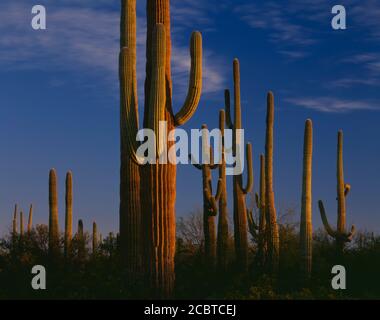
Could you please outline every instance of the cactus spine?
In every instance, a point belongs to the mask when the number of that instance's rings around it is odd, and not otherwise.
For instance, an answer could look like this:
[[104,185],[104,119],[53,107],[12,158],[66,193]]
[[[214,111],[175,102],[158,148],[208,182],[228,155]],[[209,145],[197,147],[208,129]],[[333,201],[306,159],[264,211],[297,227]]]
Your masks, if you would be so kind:
[[[167,153],[173,143],[169,140],[167,150],[162,149],[169,132],[177,126],[183,124],[190,119],[198,106],[202,85],[202,39],[199,31],[192,34],[190,47],[191,55],[191,66],[189,88],[186,100],[183,106],[177,114],[173,114],[172,103],[171,57],[170,12],[170,0],[147,0],[147,27],[146,66],[144,127],[154,129],[158,154],[156,159]],[[176,164],[148,164],[141,167],[141,176],[144,181],[141,186],[143,229],[147,236],[144,245],[144,270],[149,286],[158,297],[170,296],[174,285],[175,222],[176,174]],[[129,8],[129,19],[127,14],[122,14],[122,28],[121,42],[122,46],[120,57],[121,103],[122,138],[132,160],[137,163],[141,163],[140,159],[136,154],[136,134],[138,110],[136,88],[136,23],[135,0],[123,0],[123,8]],[[158,132],[160,121],[166,121],[166,127]],[[128,161],[122,158],[125,166]],[[121,183],[125,181],[122,176]]]
[[207,125],[202,125],[202,135],[203,141],[202,145],[203,155],[208,154],[207,148],[209,150],[210,158],[208,164],[203,158],[203,163],[199,164],[192,161],[194,167],[202,171],[203,197],[203,226],[205,246],[205,256],[207,265],[212,268],[215,266],[216,260],[216,230],[215,217],[217,213],[217,205],[220,195],[219,183],[217,193],[215,197],[212,194],[212,170],[218,168],[218,164],[214,164],[212,148],[208,144],[208,138],[205,133],[207,129]]
[[97,234],[97,226],[96,222],[93,222],[93,226],[92,239],[92,252],[95,256],[97,249],[98,245]]
[[313,141],[313,135],[312,122],[309,118],[305,124],[304,138],[303,161],[302,195],[301,217],[300,228],[300,245],[302,262],[301,263],[302,273],[306,279],[310,277],[312,269],[312,193],[312,163]]
[[27,230],[28,234],[30,234],[32,230],[33,224],[33,205],[31,204],[30,206],[28,219],[28,223]]
[[319,207],[322,220],[327,233],[335,239],[337,247],[338,254],[341,254],[343,252],[345,243],[351,241],[355,232],[355,226],[353,225],[350,232],[346,232],[346,204],[345,199],[349,192],[351,187],[350,185],[345,183],[344,179],[343,162],[343,132],[340,130],[338,133],[337,156],[337,199],[338,203],[337,222],[337,229],[333,230],[329,225],[324,206],[322,200],[319,200]]
[[265,187],[266,188],[265,195],[265,205],[268,242],[268,255],[266,261],[268,268],[271,273],[277,273],[279,264],[279,235],[273,189],[273,137],[274,115],[274,97],[272,92],[269,92],[267,96],[267,107],[266,130],[265,157],[265,180],[266,178]]
[[72,225],[73,211],[72,213],[73,207],[72,209],[73,201],[73,196],[72,183],[73,185],[72,176],[72,172],[70,171],[66,173],[65,198],[65,225],[64,248],[64,256],[67,258],[70,253],[71,242],[72,238]]
[[24,233],[24,224],[23,215],[23,211],[20,211],[20,237],[23,237]]
[[225,110],[220,110],[219,117],[219,128],[222,135],[222,139],[220,144],[221,152],[221,162],[219,166],[219,181],[221,193],[219,199],[219,215],[218,220],[217,243],[217,262],[218,270],[223,272],[227,269],[228,261],[228,244],[229,240],[228,219],[227,193],[226,180],[226,166],[224,144],[225,117]]
[[57,187],[57,180],[56,173],[55,169],[51,169],[49,175],[49,254],[54,258],[59,252],[59,236],[58,215],[58,210]]
[[135,153],[136,143],[135,138],[138,131],[138,109],[136,70],[136,1],[122,0],[122,6],[121,21],[120,28],[121,32],[120,43],[121,50],[120,57],[120,96],[121,100],[120,115],[120,133],[121,139],[120,150],[121,162],[120,169],[120,202],[119,213],[120,229],[119,227],[121,252],[122,257],[127,269],[127,283],[136,278],[141,273],[142,243],[140,187],[140,167],[136,162]]
[[[243,174],[233,175],[234,212],[234,233],[236,258],[238,266],[244,270],[247,270],[248,256],[247,211],[246,204],[246,195],[252,190],[253,182],[252,148],[250,144],[247,144],[247,159],[248,175],[247,185],[243,187]],[[240,150],[241,146],[239,129],[242,129],[241,116],[240,78],[240,68],[238,59],[234,59],[233,64],[234,92],[234,121],[233,123],[230,111],[230,100],[228,90],[225,94],[226,99],[226,112],[227,124],[233,131],[233,155],[238,157],[237,162],[241,163],[242,159],[239,159]]]

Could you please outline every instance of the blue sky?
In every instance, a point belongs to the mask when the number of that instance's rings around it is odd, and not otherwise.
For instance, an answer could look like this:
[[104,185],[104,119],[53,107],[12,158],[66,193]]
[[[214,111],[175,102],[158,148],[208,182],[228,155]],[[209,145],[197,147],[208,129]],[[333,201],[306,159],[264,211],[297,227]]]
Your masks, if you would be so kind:
[[[380,4],[380,0],[340,1],[347,9],[347,30],[337,32],[331,28],[331,8],[337,2],[324,0],[286,2],[282,1],[214,0],[172,0],[174,105],[179,107],[185,98],[189,66],[188,45],[191,30],[202,30],[204,47],[204,91],[198,111],[185,128],[197,128],[206,122],[210,128],[217,126],[218,110],[223,107],[223,89],[231,87],[232,59],[238,56],[241,64],[243,113],[246,139],[253,143],[255,173],[259,171],[259,156],[264,147],[266,91],[273,90],[276,98],[275,131],[275,193],[277,210],[294,207],[299,211],[301,189],[303,128],[305,119],[312,118],[314,126],[313,217],[315,228],[321,225],[317,204],[318,199],[324,200],[331,225],[336,223],[336,134],[339,128],[344,130],[345,178],[353,187],[348,199],[347,222],[356,224],[359,228],[380,231],[380,218],[377,200],[380,184],[378,126],[380,118]],[[93,220],[97,221],[102,233],[118,229],[118,212],[119,131],[118,122],[119,102],[117,74],[119,27],[119,0],[58,0],[52,1],[2,0],[0,6],[0,127],[2,155],[0,161],[0,233],[9,229],[14,203],[27,212],[30,202],[35,205],[35,223],[46,223],[48,216],[48,172],[53,166],[58,171],[61,228],[64,224],[64,179],[66,171],[72,169],[74,176],[74,208],[75,220],[82,218],[87,229]],[[177,191],[177,214],[182,215],[202,206],[201,174],[190,166],[183,165],[178,168]],[[144,77],[145,15],[145,1],[138,0],[138,71],[140,96]],[[31,9],[34,4],[46,5],[47,12],[47,31],[35,31],[30,27]],[[227,188],[232,195],[232,186],[230,182]],[[143,103],[140,97],[140,114]]]

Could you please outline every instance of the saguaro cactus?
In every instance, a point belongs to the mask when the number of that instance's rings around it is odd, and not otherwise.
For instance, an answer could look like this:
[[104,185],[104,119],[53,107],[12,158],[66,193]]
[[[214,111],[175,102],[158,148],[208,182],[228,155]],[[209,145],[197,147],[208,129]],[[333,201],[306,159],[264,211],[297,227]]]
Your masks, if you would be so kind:
[[355,232],[355,226],[353,225],[350,232],[346,232],[346,204],[345,199],[349,192],[352,187],[344,181],[343,160],[343,131],[340,130],[338,133],[337,156],[337,199],[338,203],[337,222],[337,229],[335,230],[329,225],[328,221],[322,200],[319,200],[319,207],[322,221],[326,230],[329,235],[335,239],[337,247],[338,254],[341,254],[343,252],[345,243],[351,241]]
[[[190,47],[191,55],[191,68],[188,94],[185,103],[177,114],[173,114],[172,101],[170,16],[170,0],[147,0],[147,27],[146,66],[144,126],[155,131],[157,151],[156,160],[170,149],[173,142],[167,139],[169,132],[177,126],[182,125],[190,119],[197,108],[200,98],[202,83],[202,39],[199,31],[192,34]],[[174,283],[175,224],[176,172],[176,166],[172,163],[165,164],[149,163],[141,167],[142,183],[141,202],[143,206],[143,229],[146,236],[144,248],[144,269],[149,285],[158,296],[170,296]],[[125,10],[122,15],[122,26],[120,64],[122,142],[127,150],[131,160],[137,163],[141,163],[140,159],[136,153],[136,144],[137,116],[138,110],[136,88],[136,23],[135,0],[123,0],[123,6]],[[158,129],[161,121],[166,121],[166,129],[159,131]],[[163,149],[164,141],[168,141],[167,148]],[[128,160],[122,160],[126,166]]]
[[15,205],[13,217],[12,226],[12,231],[14,236],[17,235],[17,223],[18,207],[16,203]]
[[312,266],[312,190],[312,163],[313,141],[313,135],[312,122],[309,118],[305,124],[303,157],[303,167],[302,190],[301,222],[300,223],[300,245],[302,262],[301,263],[302,271],[305,278],[309,278],[311,274]]
[[[203,154],[206,154],[206,149],[209,149],[210,157],[210,163],[205,163],[204,158],[202,164],[199,164],[193,161],[192,157],[190,156],[191,161],[194,167],[202,171],[203,197],[203,226],[205,246],[205,256],[207,264],[211,267],[215,267],[216,257],[216,230],[215,217],[217,213],[217,203],[219,199],[221,191],[218,183],[218,189],[217,193],[215,197],[213,197],[212,192],[212,170],[218,168],[218,164],[214,164],[212,148],[208,146],[203,140],[202,148],[203,150]],[[201,130],[207,130],[207,126],[203,125]]]
[[72,177],[72,173],[70,170],[66,175],[66,183],[65,206],[65,226],[64,247],[64,255],[65,257],[69,256],[72,237],[72,224],[73,214],[72,210],[73,200],[73,188],[72,186],[73,182]]
[[84,229],[83,222],[81,219],[79,220],[78,221],[77,235],[78,247],[78,259],[82,261],[84,259],[85,255],[85,248]]
[[127,270],[128,284],[135,279],[141,274],[142,244],[142,221],[140,191],[140,167],[135,161],[134,156],[134,148],[136,144],[135,138],[138,131],[137,89],[136,70],[136,1],[122,0],[122,8],[120,30],[121,30],[120,45],[122,52],[120,56],[120,87],[121,97],[120,120],[120,183],[120,205],[119,210],[121,254]]
[[59,253],[59,235],[58,214],[58,209],[57,186],[57,180],[56,173],[55,169],[51,169],[49,175],[49,253],[53,258]]
[[[233,180],[234,208],[234,229],[235,251],[238,266],[244,270],[247,268],[248,256],[247,212],[246,201],[246,195],[252,190],[253,184],[252,148],[250,144],[247,144],[247,154],[248,179],[245,188],[243,185],[243,174],[234,175]],[[234,156],[239,154],[240,143],[236,143],[239,135],[238,130],[242,129],[241,116],[240,78],[240,68],[238,59],[234,59],[233,64],[234,92],[234,121],[232,121],[230,110],[230,103],[229,92],[227,89],[225,93],[226,109],[226,122],[230,129],[233,129],[233,152]],[[242,158],[237,160],[241,162]]]
[[97,251],[98,243],[98,241],[97,236],[98,238],[97,229],[97,225],[95,221],[93,223],[92,241],[92,251],[93,255],[95,255]]
[[23,211],[20,211],[20,237],[23,237],[24,233],[24,224],[23,215]]
[[221,147],[221,162],[219,165],[219,182],[220,186],[219,209],[218,225],[217,238],[217,262],[218,270],[223,272],[227,269],[228,261],[228,244],[229,240],[228,219],[227,189],[226,180],[226,167],[224,141],[225,119],[225,114],[224,110],[220,110],[219,117],[219,128],[221,132],[222,136]]
[[32,230],[33,224],[33,206],[31,203],[29,210],[28,224],[27,229],[28,234],[30,234]]
[[273,137],[274,115],[274,97],[272,92],[269,92],[267,96],[267,106],[266,129],[265,158],[265,180],[266,178],[265,187],[266,188],[265,195],[265,202],[266,220],[268,239],[268,255],[266,261],[269,271],[273,273],[277,273],[279,264],[279,233],[274,199],[273,182]]

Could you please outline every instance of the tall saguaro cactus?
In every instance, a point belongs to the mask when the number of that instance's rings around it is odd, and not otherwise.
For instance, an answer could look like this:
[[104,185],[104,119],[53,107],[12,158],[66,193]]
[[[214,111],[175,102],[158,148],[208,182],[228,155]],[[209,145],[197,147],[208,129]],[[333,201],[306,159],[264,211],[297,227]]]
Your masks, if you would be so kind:
[[[144,270],[149,285],[158,297],[170,296],[174,285],[175,222],[176,174],[176,166],[172,163],[163,164],[159,163],[149,163],[141,166],[141,172],[124,170],[130,160],[141,164],[140,158],[136,154],[136,139],[138,106],[137,102],[136,51],[136,0],[123,0],[123,10],[121,26],[120,80],[121,90],[121,153],[126,152],[127,158],[122,156],[121,175],[121,191],[128,190],[127,183],[127,178],[134,174],[136,183],[139,173],[142,180],[140,190],[134,186],[130,189],[141,195],[142,211],[144,239]],[[190,47],[191,55],[191,65],[189,85],[189,90],[184,105],[177,114],[173,114],[172,100],[171,59],[170,0],[147,0],[147,24],[146,65],[144,127],[155,131],[157,151],[156,160],[174,144],[167,140],[168,134],[174,128],[187,122],[196,110],[200,99],[202,83],[202,39],[199,31],[192,34]],[[126,225],[134,223],[131,216],[125,220],[121,220],[121,228]],[[159,131],[159,125],[161,121],[166,121],[166,129]],[[133,206],[131,215],[135,216],[139,209]],[[139,232],[135,227],[133,231],[127,238]],[[167,149],[163,149],[164,140],[168,142]],[[121,215],[124,213],[121,202]],[[120,194],[121,198],[125,196],[125,192]]]
[[59,235],[58,214],[58,208],[57,185],[57,178],[55,169],[51,169],[49,175],[49,253],[52,257],[56,257],[59,253]]
[[70,171],[66,173],[65,198],[65,224],[64,247],[64,256],[67,257],[69,256],[72,238],[72,227],[73,211],[72,213],[73,207],[73,183],[72,172]]
[[[247,155],[248,179],[245,188],[243,185],[243,174],[234,175],[233,180],[234,208],[234,230],[235,250],[238,266],[244,270],[247,268],[248,256],[247,212],[246,201],[246,195],[252,190],[253,182],[252,148],[250,144],[247,144]],[[225,94],[226,108],[226,118],[228,127],[233,130],[233,152],[234,156],[237,156],[241,147],[240,143],[237,143],[238,135],[238,130],[242,129],[241,116],[240,76],[240,68],[238,59],[234,59],[233,64],[234,94],[234,121],[232,121],[230,110],[230,103],[229,92],[227,89]],[[238,159],[237,161],[242,161],[242,159]]]
[[278,270],[279,262],[279,234],[275,204],[273,186],[273,138],[274,116],[274,97],[272,92],[269,92],[267,96],[267,106],[266,129],[265,158],[265,204],[267,228],[268,242],[268,255],[266,261],[269,271],[275,274]]
[[310,277],[312,268],[312,196],[312,164],[313,142],[313,135],[312,122],[309,118],[305,124],[303,157],[303,167],[302,190],[301,220],[300,225],[300,238],[301,260],[302,273],[306,279]]
[[33,224],[33,206],[31,203],[29,210],[28,223],[27,230],[28,234],[30,234],[32,230]]
[[351,241],[354,235],[355,231],[355,226],[353,225],[350,232],[346,232],[346,197],[352,187],[344,181],[343,160],[343,131],[340,130],[338,133],[337,154],[337,200],[338,204],[337,221],[337,229],[335,230],[329,225],[324,206],[322,200],[319,200],[319,207],[322,220],[327,233],[335,239],[337,247],[338,254],[341,254],[343,252],[345,243]]

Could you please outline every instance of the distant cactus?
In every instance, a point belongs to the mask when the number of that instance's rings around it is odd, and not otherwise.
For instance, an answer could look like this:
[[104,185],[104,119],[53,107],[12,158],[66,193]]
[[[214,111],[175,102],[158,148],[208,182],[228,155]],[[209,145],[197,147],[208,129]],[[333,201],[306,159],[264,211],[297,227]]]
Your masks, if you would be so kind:
[[32,230],[33,226],[33,205],[31,204],[30,206],[28,219],[28,223],[27,230],[28,234],[30,234]]
[[23,211],[20,211],[20,237],[23,237],[24,233],[24,222],[23,215]]
[[72,211],[73,201],[73,188],[72,173],[70,170],[66,175],[66,185],[65,206],[66,204],[65,211],[65,226],[64,247],[64,256],[67,257],[70,255],[70,250],[72,238],[72,223],[73,215]]
[[80,219],[78,222],[77,236],[78,248],[78,259],[82,261],[84,259],[85,255],[85,245],[84,230],[83,221]]
[[346,204],[345,199],[351,189],[350,185],[345,183],[344,179],[343,162],[343,132],[339,130],[338,134],[337,155],[337,192],[338,210],[337,229],[333,230],[329,225],[324,206],[322,200],[319,200],[319,207],[322,221],[326,230],[329,235],[335,239],[337,247],[338,254],[342,253],[344,249],[345,243],[351,241],[354,235],[355,231],[355,226],[353,225],[350,232],[346,232]]
[[[182,107],[177,114],[173,112],[172,93],[171,64],[170,0],[147,0],[146,76],[145,87],[144,128],[153,129],[155,133],[157,150],[156,160],[175,143],[168,140],[167,150],[162,149],[163,143],[174,128],[187,122],[196,111],[200,98],[202,86],[202,38],[200,32],[194,32],[191,38],[190,50],[191,54],[191,65],[188,94]],[[176,171],[176,165],[172,163],[167,164],[147,164],[141,167],[141,187],[144,191],[134,190],[142,197],[139,201],[133,202],[136,206],[131,208],[134,212],[129,215],[131,219],[136,216],[137,205],[142,205],[143,232],[146,237],[144,241],[144,266],[143,270],[153,295],[160,297],[169,297],[174,289],[174,261],[176,236],[175,225]],[[121,184],[126,184],[128,174],[126,168],[128,161],[141,162],[136,152],[136,134],[138,127],[137,81],[136,72],[136,0],[122,0],[121,30],[120,75],[121,101],[121,153],[125,152],[126,157],[122,157]],[[136,221],[131,220],[123,222],[123,217],[126,213],[121,204],[120,219],[123,225],[135,225]],[[163,130],[159,131],[159,125],[164,120],[168,126]],[[134,228],[133,233],[127,236],[133,237],[138,230]],[[129,171],[131,175],[139,175],[136,169],[135,172]],[[127,190],[127,185],[121,186],[121,190]]]
[[266,261],[268,268],[271,273],[277,273],[279,265],[279,233],[275,206],[273,186],[273,137],[274,115],[274,97],[272,92],[269,92],[267,96],[267,107],[266,130],[265,157],[265,178],[266,180],[265,185],[266,189],[265,196],[266,223],[267,227],[268,243],[268,253]]
[[98,244],[97,233],[97,226],[96,222],[93,222],[93,226],[92,239],[92,251],[93,255],[95,255],[97,251]]
[[309,118],[305,124],[303,157],[303,167],[302,190],[301,222],[300,223],[300,245],[302,262],[301,260],[302,273],[306,279],[310,277],[312,269],[312,240],[313,242],[312,233],[312,163],[313,141],[313,135],[312,122]]
[[13,235],[17,235],[17,223],[18,207],[16,203],[15,205],[13,217],[12,224],[12,229]]
[[[234,209],[234,228],[235,250],[237,262],[238,266],[245,270],[247,269],[248,263],[248,251],[247,218],[246,195],[253,189],[253,175],[252,152],[252,148],[250,144],[247,144],[247,149],[246,153],[248,174],[247,175],[248,179],[245,188],[243,185],[243,174],[233,176]],[[226,109],[226,122],[228,127],[233,130],[233,153],[235,157],[239,154],[239,148],[243,147],[237,142],[238,138],[238,131],[236,130],[242,129],[241,116],[240,78],[240,68],[238,59],[234,59],[233,64],[234,92],[234,122],[232,119],[230,109],[230,97],[228,89],[225,93]],[[241,163],[242,159],[236,159]]]
[[59,253],[59,235],[58,214],[58,209],[57,186],[57,180],[56,173],[55,169],[51,169],[49,175],[49,253],[52,257],[56,257]]
[[207,129],[207,125],[202,125],[202,130],[203,135],[202,152],[203,156],[207,154],[207,149],[209,149],[210,159],[209,163],[205,163],[204,158],[202,164],[197,164],[191,156],[189,156],[194,167],[202,171],[203,197],[203,226],[205,246],[205,258],[209,267],[214,267],[216,262],[216,244],[217,240],[216,235],[216,230],[215,217],[217,213],[217,203],[219,199],[221,191],[218,183],[218,190],[215,197],[212,194],[212,170],[218,168],[218,164],[214,164],[212,148],[208,144],[208,138],[205,133]]

